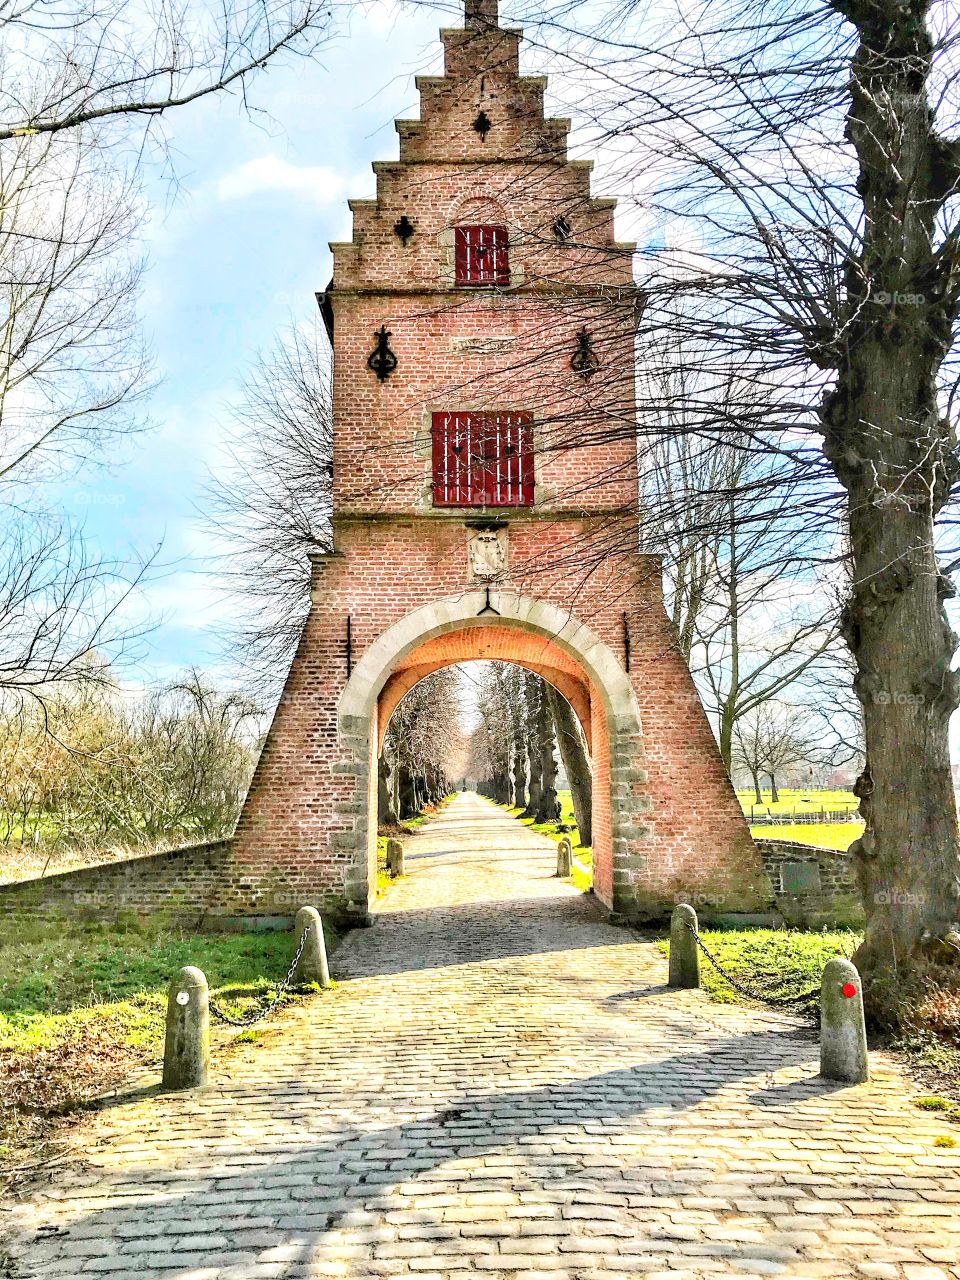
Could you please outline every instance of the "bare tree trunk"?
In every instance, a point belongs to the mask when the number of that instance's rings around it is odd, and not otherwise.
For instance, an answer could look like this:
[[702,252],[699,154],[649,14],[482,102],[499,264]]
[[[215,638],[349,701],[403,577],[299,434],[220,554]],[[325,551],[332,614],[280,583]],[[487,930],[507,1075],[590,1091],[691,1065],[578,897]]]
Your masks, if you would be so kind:
[[779,800],[779,794],[777,788],[775,774],[771,771],[769,774],[771,789],[771,802],[776,804]]
[[547,697],[557,732],[557,738],[565,772],[570,784],[574,812],[582,846],[588,847],[592,845],[592,776],[589,761],[573,711],[568,701],[548,684],[546,688]]
[[526,710],[526,731],[527,755],[529,766],[529,793],[523,816],[536,818],[540,811],[542,800],[542,766],[538,735],[538,717],[543,695],[539,678],[529,671],[524,677],[524,687]]
[[512,797],[513,807],[525,809],[527,799],[527,746],[522,729],[518,723],[515,730],[513,745],[513,773],[512,777],[513,791]]
[[538,822],[555,822],[559,820],[560,808],[556,789],[557,767],[555,755],[555,739],[553,719],[547,699],[544,695],[540,700],[537,719],[537,739],[539,747],[541,775],[541,791],[539,807],[536,814]]
[[511,799],[509,779],[507,773],[504,771],[496,774],[492,781],[493,799],[498,803],[504,805],[509,804]]
[[867,828],[852,847],[866,914],[865,938],[854,958],[863,975],[867,1011],[877,1023],[897,1023],[902,977],[918,952],[935,952],[960,917],[960,867],[957,818],[949,755],[948,721],[958,704],[958,675],[949,669],[957,643],[942,605],[955,589],[939,568],[935,550],[935,520],[958,474],[956,436],[938,406],[937,374],[950,342],[959,289],[954,246],[934,247],[938,213],[960,177],[960,148],[937,136],[925,89],[930,77],[931,44],[924,5],[852,4],[837,5],[858,27],[860,42],[852,67],[847,133],[859,160],[858,184],[865,214],[862,253],[846,268],[850,320],[836,386],[822,406],[824,449],[846,491],[854,578],[842,625],[857,667],[854,684],[864,715],[866,764],[854,787]]
[[397,825],[397,816],[392,802],[391,785],[391,773],[390,762],[385,750],[381,755],[378,765],[378,818],[380,825]]
[[760,785],[759,772],[751,770],[751,775],[755,793],[755,804],[762,804],[762,794]]
[[398,769],[399,803],[398,807],[400,820],[402,820],[415,816],[418,812],[415,780],[406,764],[401,764]]

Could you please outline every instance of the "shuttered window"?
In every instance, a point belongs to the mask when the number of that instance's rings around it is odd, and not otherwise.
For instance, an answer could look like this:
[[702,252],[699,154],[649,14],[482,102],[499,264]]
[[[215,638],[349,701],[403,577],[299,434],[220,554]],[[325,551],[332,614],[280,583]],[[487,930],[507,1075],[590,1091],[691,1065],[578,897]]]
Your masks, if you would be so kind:
[[463,226],[455,228],[455,280],[458,285],[509,285],[510,278],[507,228],[503,226]]
[[435,506],[473,507],[496,507],[533,505],[534,494],[533,437],[532,414],[524,412],[442,412],[433,414],[432,427],[433,489]]

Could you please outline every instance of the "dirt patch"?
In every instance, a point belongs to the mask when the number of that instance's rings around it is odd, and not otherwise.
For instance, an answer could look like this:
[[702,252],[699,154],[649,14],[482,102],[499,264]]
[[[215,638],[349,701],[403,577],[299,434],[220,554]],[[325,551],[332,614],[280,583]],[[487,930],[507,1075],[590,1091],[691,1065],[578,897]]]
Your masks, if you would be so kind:
[[108,1031],[91,1025],[81,1034],[44,1049],[28,1051],[0,1049],[0,1192],[5,1191],[28,1169],[44,1161],[51,1153],[45,1149],[65,1130],[87,1102],[114,1087],[151,1059],[142,1047],[126,1045]]

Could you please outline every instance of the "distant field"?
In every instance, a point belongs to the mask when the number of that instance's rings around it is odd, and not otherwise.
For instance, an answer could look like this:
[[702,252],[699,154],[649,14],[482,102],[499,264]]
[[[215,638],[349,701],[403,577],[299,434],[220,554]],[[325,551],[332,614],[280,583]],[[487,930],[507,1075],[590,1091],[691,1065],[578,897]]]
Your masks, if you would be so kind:
[[[772,802],[770,791],[762,791],[763,804],[757,804],[754,788],[741,788],[736,791],[744,813],[751,819],[751,832],[756,837],[780,838],[817,847],[844,850],[862,833],[863,824],[854,817],[858,799],[849,790],[778,789],[778,801]],[[764,822],[766,816],[805,814],[817,815],[821,811],[849,810],[852,820],[844,822],[780,823]]]
[[851,822],[849,823],[785,824],[755,824],[750,827],[753,837],[773,838],[796,842],[822,848],[841,850],[848,849],[853,840],[863,833],[863,823]]
[[774,803],[770,791],[761,790],[762,802],[758,805],[753,787],[738,789],[736,793],[745,813],[750,814],[752,807],[755,813],[761,809],[773,814],[803,812],[807,811],[816,813],[821,809],[849,809],[854,812],[858,804],[858,798],[849,790],[816,790],[779,788],[778,793],[779,799]]

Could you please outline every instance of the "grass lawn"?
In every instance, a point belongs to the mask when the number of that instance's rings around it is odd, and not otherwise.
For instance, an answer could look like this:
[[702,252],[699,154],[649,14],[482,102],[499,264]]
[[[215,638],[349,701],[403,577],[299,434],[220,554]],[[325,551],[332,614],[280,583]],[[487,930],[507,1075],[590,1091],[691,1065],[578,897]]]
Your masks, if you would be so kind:
[[[792,997],[819,986],[823,967],[827,960],[838,955],[850,956],[860,943],[860,936],[852,931],[815,932],[802,930],[753,928],[740,930],[702,928],[700,932],[705,944],[732,976],[749,986],[776,998]],[[701,955],[701,985],[712,1000],[723,1003],[737,1003],[741,998],[705,958]],[[666,956],[669,951],[668,938],[658,939],[658,947]]]
[[853,841],[863,833],[864,827],[861,822],[844,823],[768,825],[757,824],[750,827],[753,837],[775,838],[818,847],[845,851]]
[[[821,807],[825,809],[841,809],[848,808],[854,812],[859,802],[852,792],[845,790],[819,790],[778,788],[779,798],[775,803],[772,799],[771,792],[761,789],[762,807],[773,814],[798,812],[809,810],[817,813]],[[754,788],[738,788],[736,793],[744,811],[749,815],[751,806],[759,809]]]
[[[49,1118],[118,1083],[124,1075],[162,1057],[167,984],[181,966],[192,963],[203,970],[220,1004],[234,1017],[257,1006],[286,974],[293,954],[292,933],[198,934],[174,926],[2,920],[0,926],[0,1154],[40,1134]],[[233,1031],[216,1035],[223,1043],[235,1038]]]

